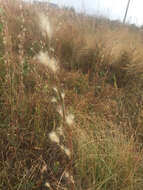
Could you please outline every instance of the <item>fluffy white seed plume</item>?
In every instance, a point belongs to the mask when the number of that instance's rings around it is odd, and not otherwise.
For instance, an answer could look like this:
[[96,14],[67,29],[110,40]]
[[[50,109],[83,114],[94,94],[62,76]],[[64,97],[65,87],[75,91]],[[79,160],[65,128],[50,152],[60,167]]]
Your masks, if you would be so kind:
[[47,171],[47,165],[46,164],[42,167],[41,172],[42,173],[43,173]]
[[68,172],[65,172],[65,177],[68,178],[70,177],[68,176],[70,176]]
[[69,149],[62,145],[60,145],[60,147],[65,153],[69,158],[71,155],[71,153]]
[[70,126],[74,123],[74,115],[72,114],[68,114],[65,119],[67,124]]
[[65,93],[61,93],[62,100],[63,99],[65,98]]
[[58,92],[58,91],[57,87],[54,86],[53,89],[57,94]]
[[73,177],[74,176],[72,176],[67,172],[65,172],[65,177],[69,179],[73,184],[75,183]]
[[58,71],[59,67],[57,63],[56,59],[52,58],[49,57],[48,52],[43,52],[41,51],[36,57],[37,60],[42,64],[46,66],[54,73],[56,73]]
[[52,36],[52,28],[49,21],[48,17],[41,13],[39,14],[40,26],[40,27],[43,33],[43,35],[47,35],[50,40]]
[[49,133],[49,137],[51,141],[56,143],[59,144],[60,142],[60,140],[57,134],[55,134],[57,133],[53,131]]
[[63,116],[63,111],[61,106],[60,105],[57,107],[57,111],[61,116],[62,118]]
[[48,183],[50,182],[46,182],[45,185],[45,187],[51,188],[50,184]]
[[57,100],[54,96],[51,100],[52,103],[57,103]]
[[55,52],[54,48],[50,47],[50,51],[53,52]]

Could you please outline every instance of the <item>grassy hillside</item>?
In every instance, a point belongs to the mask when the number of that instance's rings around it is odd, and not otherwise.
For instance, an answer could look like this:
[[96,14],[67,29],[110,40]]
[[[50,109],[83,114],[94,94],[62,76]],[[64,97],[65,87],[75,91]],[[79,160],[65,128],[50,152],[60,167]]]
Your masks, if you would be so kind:
[[105,18],[99,18],[76,13],[71,9],[62,9],[34,4],[25,3],[19,0],[0,0],[0,7],[0,124],[0,190],[73,190],[143,190],[143,92],[143,34],[140,28],[129,25],[124,25],[119,22],[111,21]]

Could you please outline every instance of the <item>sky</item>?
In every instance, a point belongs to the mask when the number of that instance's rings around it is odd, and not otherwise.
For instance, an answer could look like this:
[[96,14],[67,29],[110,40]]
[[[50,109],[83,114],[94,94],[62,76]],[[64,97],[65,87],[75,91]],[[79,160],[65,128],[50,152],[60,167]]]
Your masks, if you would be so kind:
[[[49,2],[52,2],[61,6],[70,6],[74,7],[77,11],[83,11],[90,14],[101,15],[106,16],[111,19],[115,20],[118,19],[122,21],[124,16],[128,0],[49,0]],[[131,23],[135,23],[137,25],[143,25],[143,0],[130,0],[130,4],[127,17],[127,22]],[[47,0],[42,0],[45,1]]]

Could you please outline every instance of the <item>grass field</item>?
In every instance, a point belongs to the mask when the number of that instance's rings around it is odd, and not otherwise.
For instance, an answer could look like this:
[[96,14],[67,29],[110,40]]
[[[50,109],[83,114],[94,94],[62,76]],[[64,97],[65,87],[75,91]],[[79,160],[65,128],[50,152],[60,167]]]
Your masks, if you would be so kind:
[[62,9],[34,4],[25,3],[20,0],[0,0],[0,120],[0,190],[110,190],[143,190],[143,51],[143,33],[141,29],[135,26],[127,24],[125,25],[117,21],[111,21],[107,18],[95,17],[84,14],[77,13],[72,9]]

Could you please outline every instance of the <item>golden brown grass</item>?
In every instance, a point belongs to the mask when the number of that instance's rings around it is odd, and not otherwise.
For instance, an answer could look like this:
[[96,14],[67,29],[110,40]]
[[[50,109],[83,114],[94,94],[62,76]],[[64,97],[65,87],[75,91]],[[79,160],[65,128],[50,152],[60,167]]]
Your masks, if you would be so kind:
[[[0,5],[1,9],[0,16],[0,103],[1,107],[0,116],[0,189],[5,190],[39,190],[47,189],[60,190],[64,189],[73,190],[143,190],[143,162],[142,155],[143,151],[142,147],[143,139],[143,118],[142,73],[143,75],[142,33],[139,28],[118,23],[114,23],[104,18],[96,18],[81,14],[77,14],[71,10],[43,8],[23,2],[19,0],[1,0]],[[43,24],[41,31],[40,24],[39,12],[49,21],[44,20],[45,30],[43,34]],[[50,35],[44,35],[50,32],[48,25],[52,28]]]

